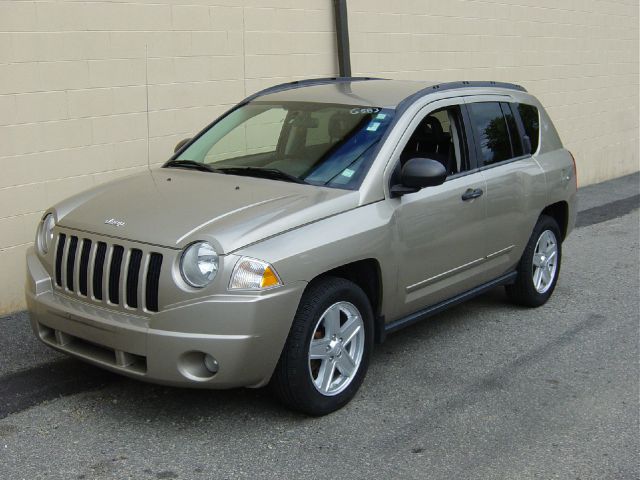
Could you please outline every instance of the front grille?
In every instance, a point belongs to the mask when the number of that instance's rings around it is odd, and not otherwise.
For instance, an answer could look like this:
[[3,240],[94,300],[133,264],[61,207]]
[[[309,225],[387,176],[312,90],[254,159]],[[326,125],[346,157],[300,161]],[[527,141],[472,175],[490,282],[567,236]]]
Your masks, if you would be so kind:
[[108,306],[119,306],[131,309],[140,309],[140,299],[146,311],[157,312],[159,307],[158,291],[163,255],[153,251],[144,252],[137,248],[128,248],[117,243],[110,244],[77,235],[61,233],[57,237],[57,246],[55,250],[55,285],[68,294],[74,294],[95,302],[104,303]]

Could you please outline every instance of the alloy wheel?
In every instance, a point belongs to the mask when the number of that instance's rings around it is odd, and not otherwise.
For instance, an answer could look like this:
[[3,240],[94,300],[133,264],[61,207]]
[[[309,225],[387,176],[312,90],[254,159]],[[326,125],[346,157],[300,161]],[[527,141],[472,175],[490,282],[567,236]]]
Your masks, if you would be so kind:
[[547,292],[553,283],[557,272],[558,246],[557,240],[555,234],[550,230],[544,230],[541,234],[537,241],[533,257],[533,283],[534,287],[538,293],[543,294]]
[[363,356],[365,345],[365,336],[364,325],[361,314],[355,306],[349,302],[341,301],[330,306],[321,316],[315,327],[309,346],[309,373],[316,389],[322,394],[328,396],[336,395],[345,390],[357,374]]

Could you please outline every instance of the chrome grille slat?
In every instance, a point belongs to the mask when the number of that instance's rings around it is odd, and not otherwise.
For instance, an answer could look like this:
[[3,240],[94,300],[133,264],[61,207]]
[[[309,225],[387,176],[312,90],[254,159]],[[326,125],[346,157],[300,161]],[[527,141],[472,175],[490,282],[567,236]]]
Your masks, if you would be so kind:
[[119,293],[119,305],[126,305],[126,283],[127,279],[130,260],[130,249],[125,249],[123,254],[123,258],[121,262],[120,274],[118,291]]
[[142,264],[139,280],[140,289],[139,287],[138,291],[138,305],[142,305],[147,306],[146,297],[146,288],[147,290],[146,280],[148,273],[149,264],[151,256],[150,254],[144,254],[141,264]]
[[73,261],[72,265],[73,273],[72,277],[74,289],[75,292],[80,295],[79,290],[79,280],[80,264],[82,248],[82,237],[76,237],[78,238],[76,246],[76,250]]
[[61,285],[63,289],[67,289],[67,276],[68,270],[67,265],[69,246],[71,242],[70,236],[68,235],[63,247],[61,266],[61,281],[62,281]]
[[112,243],[98,238],[91,234],[75,234],[57,231],[54,264],[54,283],[57,290],[66,295],[81,297],[109,308],[129,311],[134,310],[157,312],[159,308],[158,294],[163,257],[162,253],[141,248],[136,248],[132,242],[125,241]]
[[99,242],[93,240],[91,246],[89,256],[89,262],[88,266],[87,275],[88,290],[87,297],[95,300],[94,294],[93,283],[93,279],[95,267],[95,261],[98,244]]

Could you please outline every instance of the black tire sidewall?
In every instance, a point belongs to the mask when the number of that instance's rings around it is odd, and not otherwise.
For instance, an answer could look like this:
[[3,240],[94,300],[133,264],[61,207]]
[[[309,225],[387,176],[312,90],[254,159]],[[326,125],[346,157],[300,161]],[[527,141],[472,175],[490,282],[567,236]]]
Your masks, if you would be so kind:
[[[295,402],[294,408],[312,415],[323,415],[339,409],[351,400],[363,382],[371,358],[374,336],[373,312],[367,296],[356,284],[341,278],[327,277],[309,286],[302,298],[294,320],[290,334],[282,354],[286,359],[286,367],[284,373]],[[311,339],[321,315],[332,305],[343,300],[354,305],[360,313],[363,321],[365,333],[365,342],[363,356],[356,375],[346,389],[336,395],[326,396],[320,393],[313,384],[308,365],[308,352]]]
[[[562,259],[562,244],[560,230],[556,221],[551,217],[544,215],[538,220],[529,241],[522,256],[518,270],[518,277],[517,281],[520,292],[521,302],[529,306],[540,306],[547,302],[554,291],[560,274]],[[533,280],[533,259],[535,252],[536,245],[543,232],[550,230],[555,236],[557,244],[557,266],[554,278],[550,287],[546,292],[541,293],[536,290]]]

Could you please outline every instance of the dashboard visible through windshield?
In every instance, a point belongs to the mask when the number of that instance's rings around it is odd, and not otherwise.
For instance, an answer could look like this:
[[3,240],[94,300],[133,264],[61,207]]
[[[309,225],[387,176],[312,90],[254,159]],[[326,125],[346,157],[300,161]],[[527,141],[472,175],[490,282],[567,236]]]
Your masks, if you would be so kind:
[[349,189],[357,188],[368,170],[376,146],[388,128],[393,118],[394,110],[371,106],[360,106],[305,102],[283,102],[275,103],[255,101],[236,108],[216,122],[165,167],[181,166],[226,174],[255,176],[280,180]]

